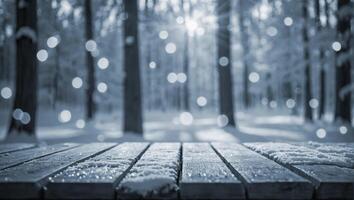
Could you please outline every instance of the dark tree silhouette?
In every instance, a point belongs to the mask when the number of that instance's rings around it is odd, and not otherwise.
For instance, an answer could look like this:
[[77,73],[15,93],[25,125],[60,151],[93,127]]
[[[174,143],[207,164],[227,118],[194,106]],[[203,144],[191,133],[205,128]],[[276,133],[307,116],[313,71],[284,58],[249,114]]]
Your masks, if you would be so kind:
[[249,108],[250,104],[249,84],[248,75],[249,77],[249,66],[248,62],[249,48],[247,28],[245,25],[244,21],[246,14],[246,5],[247,1],[244,1],[240,0],[239,3],[239,24],[241,36],[241,38],[240,38],[243,50],[243,60],[242,58],[243,66],[243,101],[245,109]]
[[349,87],[351,83],[351,77],[350,46],[351,24],[351,17],[352,13],[348,10],[352,9],[350,0],[338,0],[338,11],[337,18],[338,16],[337,31],[337,39],[341,44],[341,48],[336,54],[336,96],[335,115],[335,119],[346,123],[350,123],[352,118],[351,111],[351,92],[345,92],[345,87]]
[[304,76],[304,117],[306,121],[311,121],[313,120],[312,115],[312,109],[309,104],[311,99],[311,68],[310,59],[309,44],[308,27],[307,29],[308,21],[308,5],[307,1],[303,1],[302,4],[303,16],[304,22],[302,31],[303,43],[303,50],[305,67]]
[[[187,75],[187,79],[185,83],[183,84],[182,95],[182,109],[188,111],[190,110],[189,99],[189,85],[188,81],[189,77],[189,39],[187,27],[185,25],[184,32],[184,39],[183,37],[184,43],[183,62],[183,72]],[[184,0],[180,0],[181,7],[182,11],[183,18],[186,19],[186,13],[184,9]],[[186,22],[184,19],[184,24],[186,24]]]
[[[95,80],[94,59],[90,51],[86,51],[86,57],[87,77],[86,98],[86,119],[89,120],[93,118],[94,117],[95,105],[94,101],[95,81]],[[85,27],[86,41],[93,40],[93,32],[92,15],[91,0],[86,0],[84,1],[85,11]]]
[[37,48],[37,1],[33,0],[17,0],[16,3],[16,76],[16,86],[15,97],[13,107],[13,112],[8,133],[10,134],[18,132],[23,132],[31,135],[35,134],[36,111],[37,103],[37,62],[36,58]]
[[217,33],[217,41],[218,63],[217,68],[219,76],[219,102],[220,114],[227,116],[230,123],[227,125],[236,126],[234,116],[233,95],[231,67],[231,39],[229,27],[230,23],[231,0],[224,0],[222,1],[217,1],[218,28]]
[[[326,85],[325,82],[325,61],[324,63],[325,54],[324,50],[321,44],[319,46],[319,58],[320,72],[319,99],[319,103],[318,118],[321,119],[324,114],[325,110],[325,97],[326,99],[325,92]],[[316,0],[315,2],[316,20],[316,28],[319,36],[321,33],[323,28],[321,23],[320,16],[321,18],[320,11],[320,0]]]
[[139,55],[138,24],[138,4],[137,0],[125,0],[123,1],[126,17],[124,21],[124,31],[123,35],[124,41],[124,103],[124,132],[141,133],[143,132],[142,121],[142,111],[140,77],[139,59]]

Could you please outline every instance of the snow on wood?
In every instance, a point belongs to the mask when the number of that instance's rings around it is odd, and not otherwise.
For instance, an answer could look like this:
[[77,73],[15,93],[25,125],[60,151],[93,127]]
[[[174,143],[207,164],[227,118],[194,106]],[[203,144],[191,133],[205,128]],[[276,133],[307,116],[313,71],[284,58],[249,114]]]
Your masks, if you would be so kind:
[[77,144],[69,143],[66,143],[62,144],[58,144],[50,146],[43,146],[36,148],[28,149],[23,151],[11,152],[13,153],[0,154],[0,169],[8,168],[15,165],[37,158],[51,154],[65,150],[79,145]]
[[313,187],[311,182],[297,175],[288,169],[261,155],[246,148],[239,144],[233,143],[212,143],[217,152],[224,158],[227,163],[231,166],[235,173],[239,175],[245,184],[249,198],[254,199],[312,199]]
[[23,37],[31,39],[33,43],[37,42],[37,36],[36,32],[30,27],[25,26],[21,27],[20,28],[17,32],[16,35],[16,39],[21,39]]
[[35,144],[21,143],[8,143],[4,144],[1,144],[0,147],[0,153],[8,153],[10,152],[22,150],[35,147]]
[[[287,166],[297,173],[311,180],[316,187],[315,197],[321,199],[352,199],[354,192],[354,169],[349,168],[353,166],[350,158],[344,155],[348,155],[347,150],[350,156],[352,149],[352,144],[344,145],[346,144],[328,144],[330,145],[314,143],[309,143],[308,146],[314,146],[311,149],[300,144],[270,143],[248,143],[247,146]],[[336,152],[330,152],[336,148],[337,148]]]
[[348,165],[354,166],[354,143],[324,143],[312,142],[308,142],[306,143],[299,143],[302,145],[306,147],[312,148],[322,153],[323,153],[336,157],[342,157],[350,164]]
[[177,198],[177,194],[178,188],[177,183],[178,173],[180,166],[179,159],[180,161],[180,144],[176,143],[155,143],[145,152],[141,158],[133,167],[119,185],[117,189],[117,194],[118,198],[128,199],[145,198],[159,199],[160,198],[164,199],[171,198]]
[[211,147],[208,143],[185,143],[183,146],[183,157],[182,178],[180,182],[181,199],[238,199],[245,198],[245,191],[240,181],[236,178]]
[[245,143],[245,145],[254,150],[260,153],[268,156],[274,159],[279,162],[292,165],[299,164],[307,164],[312,165],[316,164],[331,165],[335,165],[341,167],[354,167],[354,163],[353,163],[352,159],[340,154],[334,154],[323,153],[315,149],[311,149],[307,147],[299,145],[295,145],[286,143],[277,143],[272,142],[268,143]]
[[113,143],[93,143],[85,145],[66,151],[61,152],[30,161],[17,166],[13,167],[0,171],[0,196],[6,199],[13,198],[17,198],[36,199],[40,197],[40,190],[42,186],[46,183],[46,178],[55,172],[64,168],[76,162],[101,152],[113,146]]
[[[46,188],[45,197],[49,199],[83,198],[90,199],[97,199],[106,198],[104,199],[114,198],[114,185],[124,176],[131,165],[136,161],[138,157],[147,147],[149,143],[124,143],[105,152],[99,155],[69,167],[63,171],[48,178],[49,182]],[[94,186],[95,190],[91,190]]]

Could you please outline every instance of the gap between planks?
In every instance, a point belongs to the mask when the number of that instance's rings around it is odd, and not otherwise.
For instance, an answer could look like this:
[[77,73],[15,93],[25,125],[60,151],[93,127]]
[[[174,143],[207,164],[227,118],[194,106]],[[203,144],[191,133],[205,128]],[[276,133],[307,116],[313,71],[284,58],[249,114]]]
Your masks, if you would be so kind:
[[[222,161],[235,176],[241,181],[244,186],[245,186],[247,182],[243,176],[236,170],[232,167],[230,163],[217,151],[214,146],[209,143],[209,144],[214,151],[219,157]],[[246,189],[244,190],[245,198],[245,199],[249,199],[248,190]]]
[[[314,199],[354,199],[354,169],[346,167],[347,163],[341,163],[342,166],[337,166],[341,164],[333,164],[328,160],[331,156],[327,153],[319,151],[313,147],[310,147],[306,145],[286,143],[274,143],[270,148],[269,143],[246,143],[245,146],[265,157],[272,160],[280,165],[288,168],[295,173],[311,181],[312,184],[315,188]],[[285,157],[287,152],[291,158],[278,157],[270,152],[264,152],[257,148],[257,145],[261,145],[261,149],[263,148],[267,151],[277,147],[274,147],[274,145],[280,145],[281,148],[285,148],[284,145],[291,145],[286,150],[290,149],[305,153],[308,151],[310,155],[317,152],[326,157],[325,161],[321,160],[324,157],[314,157],[313,159],[309,158],[301,157],[304,161],[299,162],[296,156],[292,158],[292,151],[285,151]],[[284,152],[281,149],[280,152]]]
[[[54,154],[69,150],[81,146],[81,144],[69,143],[64,143],[62,144],[58,144],[46,146],[39,146],[34,148],[24,149],[22,151],[18,151],[1,154],[0,155],[0,161],[6,158],[8,160],[3,162],[5,162],[6,163],[1,163],[0,166],[0,170],[4,170],[13,167],[20,165],[26,162],[30,162],[30,161]],[[28,153],[32,153],[35,155],[20,155],[23,154],[30,154]],[[49,152],[45,151],[49,150]],[[25,156],[29,156],[28,158]]]
[[239,144],[235,143],[222,144],[224,143],[213,143],[214,150],[218,153],[225,163],[235,175],[239,176],[245,187],[247,192],[247,198],[252,199],[311,199],[313,195],[314,189],[311,182],[288,169],[288,168],[278,164],[272,160],[265,157]]

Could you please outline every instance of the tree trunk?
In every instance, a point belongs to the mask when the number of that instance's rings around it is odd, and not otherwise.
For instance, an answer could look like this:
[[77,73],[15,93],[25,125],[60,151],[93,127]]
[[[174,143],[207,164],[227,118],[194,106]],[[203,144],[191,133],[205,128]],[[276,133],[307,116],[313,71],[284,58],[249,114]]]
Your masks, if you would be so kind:
[[149,24],[152,20],[150,10],[148,5],[149,1],[150,0],[145,0],[144,14],[144,18],[146,31],[146,37],[148,38],[146,42],[146,48],[145,46],[146,51],[145,66],[143,68],[145,72],[146,76],[143,80],[147,82],[147,84],[143,90],[143,91],[147,90],[147,93],[142,94],[147,96],[144,106],[145,105],[147,106],[147,110],[150,111],[153,109],[153,104],[152,106],[154,94],[152,91],[152,70],[150,67],[151,60],[152,56],[151,53],[151,48],[152,38],[150,34],[154,32],[153,31],[151,25]]
[[53,82],[53,86],[52,91],[53,89],[53,95],[52,108],[56,109],[56,106],[58,98],[59,89],[60,71],[60,45],[59,43],[57,47],[56,47],[55,64],[55,70]]
[[217,68],[219,76],[219,100],[220,114],[225,115],[228,119],[230,125],[235,127],[236,125],[234,117],[233,94],[233,86],[231,68],[231,40],[229,27],[230,23],[231,0],[224,0],[222,1],[217,1],[218,22],[217,39],[218,64]]
[[345,123],[350,123],[352,118],[351,111],[351,92],[344,95],[340,95],[342,89],[347,86],[351,85],[351,75],[350,50],[350,45],[351,17],[349,12],[348,12],[350,4],[350,0],[338,0],[338,12],[337,17],[338,15],[337,31],[338,37],[337,35],[338,40],[341,44],[341,48],[336,54],[336,68],[335,66],[336,74],[336,93],[335,116],[335,120],[339,120]]
[[[182,96],[182,109],[186,111],[190,111],[189,98],[189,54],[189,40],[188,31],[186,25],[186,20],[184,20],[184,26],[185,24],[184,31],[184,43],[183,62],[183,73],[185,73],[187,77],[187,78],[186,82],[183,83]],[[183,14],[183,18],[186,19],[186,12],[184,9],[184,0],[180,0],[181,4],[182,14]],[[191,9],[191,5],[189,5],[190,7],[190,11]],[[190,0],[189,3],[191,4]]]
[[305,120],[310,122],[313,120],[312,113],[312,109],[309,104],[311,99],[311,71],[310,60],[309,43],[308,32],[307,28],[308,20],[308,12],[307,8],[308,4],[305,0],[303,3],[303,16],[304,22],[302,32],[303,41],[303,45],[304,49],[303,50],[305,66],[304,83],[304,116]]
[[[325,64],[324,60],[325,54],[321,44],[319,44],[319,60],[320,70],[320,74],[319,97],[319,102],[318,119],[321,119],[325,112],[325,97],[326,99],[325,92],[325,86],[326,88],[325,81]],[[320,35],[322,31],[322,27],[320,17],[321,17],[320,12],[320,0],[316,0],[315,4],[316,16],[316,26],[318,35]]]
[[139,57],[138,18],[138,4],[137,0],[123,0],[125,11],[127,16],[124,22],[124,31],[123,35],[124,41],[124,75],[125,73],[124,82],[124,132],[129,132],[143,134],[142,119],[142,113],[140,79]]
[[[94,116],[95,108],[94,98],[95,84],[95,74],[94,63],[94,59],[91,52],[90,51],[86,51],[86,57],[87,77],[86,98],[86,118],[87,120],[91,120]],[[91,0],[86,0],[84,1],[85,11],[85,27],[86,41],[93,40],[93,30],[92,17]]]
[[272,79],[272,74],[268,72],[266,76],[266,84],[267,82],[266,92],[268,107],[269,109],[270,107],[270,102],[274,100],[274,94],[273,89],[271,85]]
[[17,30],[16,39],[16,86],[15,97],[13,107],[13,113],[8,131],[9,135],[16,132],[21,133],[23,132],[30,135],[34,135],[35,133],[36,112],[37,102],[37,62],[36,58],[37,48],[37,1],[33,0],[16,0],[16,32]]
[[246,1],[240,0],[239,3],[239,25],[241,36],[241,42],[243,50],[243,58],[242,60],[244,68],[243,73],[243,101],[245,109],[248,109],[250,106],[250,102],[249,85],[249,81],[248,79],[249,73],[248,56],[249,52],[248,35],[244,22],[246,5],[243,5],[247,2]]

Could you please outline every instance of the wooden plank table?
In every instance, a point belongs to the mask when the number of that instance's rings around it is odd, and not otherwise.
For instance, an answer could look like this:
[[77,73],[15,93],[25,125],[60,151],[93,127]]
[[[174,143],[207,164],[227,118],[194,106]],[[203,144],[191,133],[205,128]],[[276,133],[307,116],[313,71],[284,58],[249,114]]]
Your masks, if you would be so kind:
[[[68,144],[57,144],[40,148],[29,144],[20,144],[16,146],[28,147],[0,153],[0,199],[173,199],[354,199],[354,167],[353,163],[354,147],[353,143],[248,143],[244,144],[228,143],[127,143],[118,144],[114,143]],[[11,149],[7,144],[0,144],[0,149]]]
[[35,144],[19,143],[10,143],[6,144],[0,144],[0,154],[5,153],[16,151],[22,150],[35,147],[36,146]]

